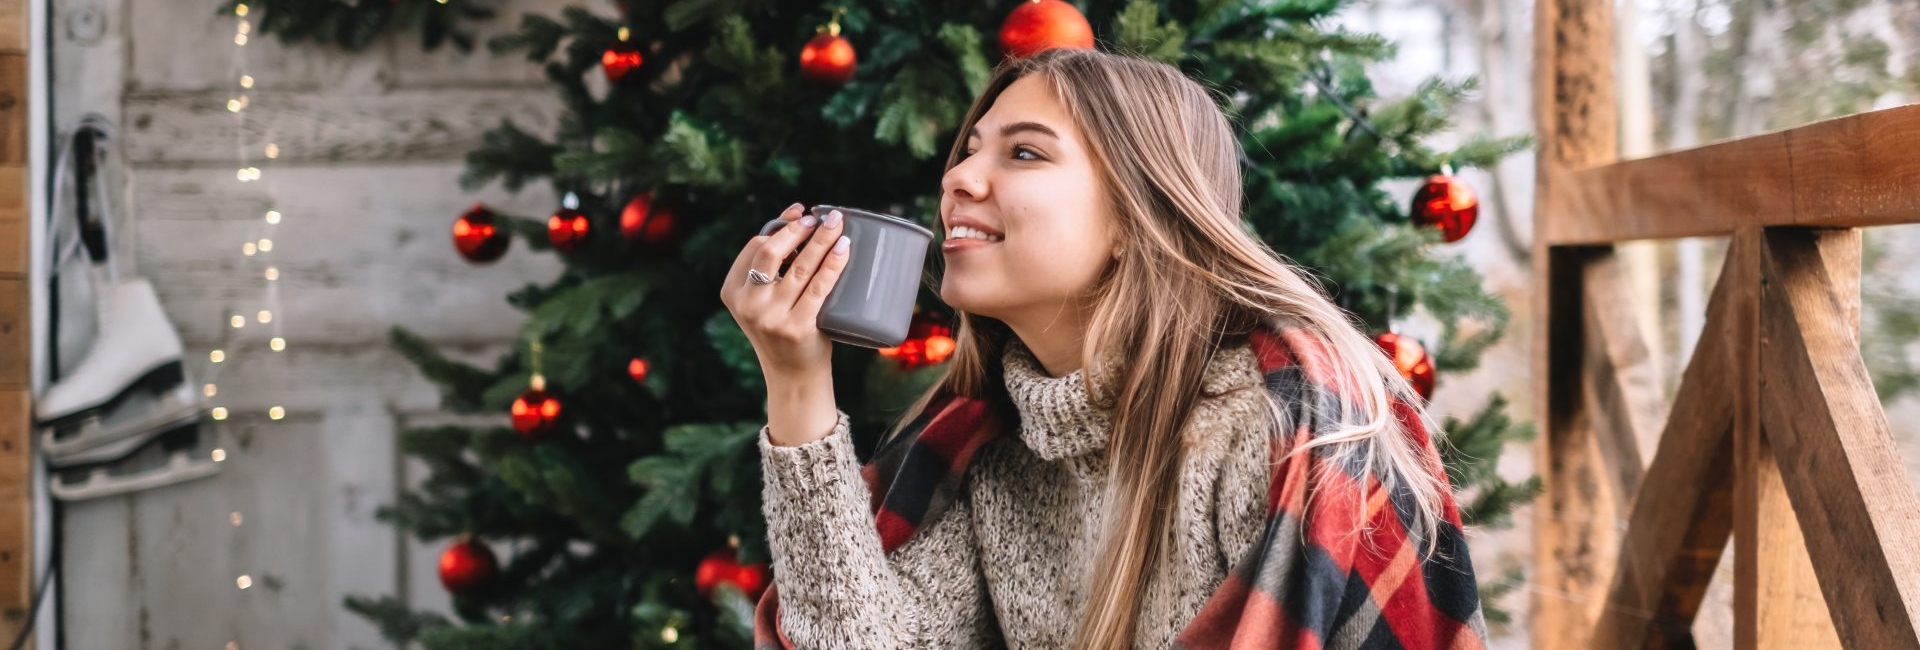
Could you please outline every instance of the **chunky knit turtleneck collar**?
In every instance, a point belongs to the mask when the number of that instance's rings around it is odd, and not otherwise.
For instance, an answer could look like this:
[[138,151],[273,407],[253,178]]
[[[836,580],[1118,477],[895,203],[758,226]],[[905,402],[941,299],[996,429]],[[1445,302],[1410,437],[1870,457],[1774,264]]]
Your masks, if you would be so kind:
[[[1109,437],[1110,412],[1093,407],[1084,383],[1084,368],[1062,377],[1050,377],[1032,352],[1016,337],[1011,337],[1003,355],[1004,379],[1008,394],[1020,417],[1019,436],[1035,454],[1044,460],[1051,461],[1081,456],[1105,450]],[[1244,344],[1224,347],[1211,362],[1203,383],[1203,395],[1214,395],[1261,382],[1252,350]]]
[[1011,337],[1003,357],[1004,375],[1007,391],[1020,416],[1020,436],[1034,453],[1048,462],[1104,450],[1107,442],[1110,414],[1091,405],[1084,383],[1085,368],[1061,377],[1050,377],[1032,352],[1016,337]]

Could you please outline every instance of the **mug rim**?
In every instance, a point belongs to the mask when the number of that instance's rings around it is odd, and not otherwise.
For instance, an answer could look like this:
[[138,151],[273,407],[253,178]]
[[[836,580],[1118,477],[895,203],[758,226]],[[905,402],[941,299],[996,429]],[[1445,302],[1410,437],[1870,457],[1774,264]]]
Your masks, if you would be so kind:
[[934,234],[929,228],[904,218],[892,215],[854,207],[824,204],[820,204],[813,207],[817,210],[840,210],[844,212],[857,212],[867,216],[874,217],[912,228],[923,234],[929,238],[933,238]]

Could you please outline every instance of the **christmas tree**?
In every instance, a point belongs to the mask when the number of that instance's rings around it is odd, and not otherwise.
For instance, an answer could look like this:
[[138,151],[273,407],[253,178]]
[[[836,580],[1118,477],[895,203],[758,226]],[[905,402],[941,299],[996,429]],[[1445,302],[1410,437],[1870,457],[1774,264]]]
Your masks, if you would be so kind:
[[[477,205],[454,224],[455,249],[477,264],[508,254],[557,254],[568,263],[561,277],[514,292],[506,300],[526,312],[525,344],[487,369],[453,361],[405,330],[392,332],[393,344],[441,388],[447,410],[511,416],[511,426],[407,430],[402,449],[431,469],[424,483],[382,511],[381,518],[421,538],[447,544],[440,569],[460,620],[414,611],[390,597],[353,597],[346,605],[378,622],[388,637],[430,648],[747,647],[752,599],[768,582],[755,434],[764,421],[764,388],[754,352],[717,297],[730,262],[759,226],[793,201],[874,208],[934,225],[945,144],[997,61],[1051,47],[1097,46],[1166,61],[1216,89],[1243,137],[1247,225],[1272,246],[1323,277],[1335,301],[1363,321],[1424,394],[1441,374],[1470,370],[1504,330],[1509,313],[1447,244],[1471,229],[1477,209],[1471,190],[1443,168],[1487,165],[1529,143],[1523,138],[1473,137],[1446,151],[1428,145],[1474,84],[1433,79],[1402,100],[1377,99],[1364,70],[1393,51],[1381,37],[1327,28],[1344,1],[977,1],[857,0],[822,5],[766,0],[682,0],[526,17],[517,32],[488,43],[493,52],[540,61],[569,108],[558,133],[530,133],[504,122],[468,157],[467,188],[547,182],[568,198],[549,215],[507,215]],[[943,369],[952,314],[924,287],[913,336],[897,349],[836,348],[837,404],[851,415],[862,452]],[[1445,421],[1450,443],[1441,449],[1469,524],[1496,525],[1539,487],[1505,482],[1492,471],[1504,445],[1528,436],[1497,395],[1471,417]],[[1411,202],[1380,189],[1382,180],[1429,178]],[[1395,330],[1409,319],[1423,319],[1438,332],[1423,343]]]

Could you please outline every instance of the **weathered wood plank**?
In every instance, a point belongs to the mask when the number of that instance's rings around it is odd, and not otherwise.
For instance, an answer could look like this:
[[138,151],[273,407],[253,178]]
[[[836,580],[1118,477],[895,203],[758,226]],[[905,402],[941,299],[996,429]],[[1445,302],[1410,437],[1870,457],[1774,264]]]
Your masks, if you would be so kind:
[[1630,304],[1622,262],[1617,252],[1608,247],[1585,261],[1583,272],[1583,363],[1582,396],[1593,417],[1596,435],[1620,502],[1631,503],[1646,469],[1638,441],[1663,427],[1665,408],[1652,360],[1632,311],[1623,307]]
[[[1546,491],[1534,508],[1534,572],[1536,588],[1532,589],[1529,634],[1533,646],[1544,650],[1586,648],[1613,572],[1618,534],[1615,524],[1622,506],[1607,485],[1605,464],[1591,429],[1591,417],[1582,405],[1579,366],[1582,348],[1582,264],[1586,252],[1552,247],[1546,236],[1534,238],[1534,276],[1544,290],[1536,297],[1534,353],[1535,408],[1543,433],[1536,447],[1536,466]],[[1535,4],[1535,54],[1534,115],[1540,127],[1540,154],[1536,168],[1535,231],[1540,233],[1552,209],[1557,169],[1586,167],[1613,162],[1618,156],[1618,122],[1613,71],[1613,20],[1611,3],[1574,0],[1546,0]]]
[[[1732,429],[1734,425],[1733,390],[1739,381],[1729,368],[1731,318],[1740,284],[1737,272],[1730,268],[1724,269],[1709,304],[1705,332],[1688,363],[1640,492],[1659,497],[1634,500],[1618,566],[1592,648],[1694,648],[1691,628],[1733,527]],[[1728,255],[1729,268],[1737,258],[1737,253]]]
[[1538,230],[1550,244],[1567,245],[1730,234],[1739,227],[1787,226],[1856,227],[1920,222],[1920,197],[1910,191],[1911,179],[1920,176],[1920,149],[1909,144],[1920,139],[1920,105],[1910,105],[1833,119],[1790,129],[1642,159],[1568,171],[1553,169],[1551,182],[1556,186]]
[[1765,283],[1761,304],[1760,401],[1769,445],[1812,556],[1820,559],[1813,567],[1844,647],[1920,649],[1920,500],[1913,492],[1860,354],[1850,310],[1836,295],[1844,288],[1826,273],[1828,265],[1813,232],[1799,229],[1772,229],[1765,233],[1761,267]]
[[[22,166],[28,162],[29,128],[28,113],[29,109],[28,74],[29,56],[23,52],[0,52],[0,165]],[[15,205],[13,209],[24,210],[25,205]]]
[[[321,413],[337,402],[370,390],[381,395],[388,407],[397,413],[433,412],[439,409],[440,388],[419,375],[413,365],[399,356],[383,339],[352,343],[304,344],[294,339],[283,352],[272,352],[263,346],[240,348],[222,347],[229,351],[226,361],[214,365],[206,353],[215,343],[186,340],[188,370],[197,382],[217,384],[219,390],[215,402],[236,412],[263,413],[271,406],[283,406],[291,413]],[[428,339],[444,354],[487,369],[516,343],[513,339],[457,340],[436,337]]]
[[[447,163],[385,166],[294,166],[279,168],[267,181],[242,184],[217,169],[147,170],[135,175],[133,189],[138,257],[135,269],[149,277],[185,339],[216,342],[235,335],[244,340],[265,340],[267,330],[253,318],[269,297],[263,270],[270,264],[278,268],[280,305],[275,322],[292,345],[383,340],[388,325],[399,325],[453,339],[511,339],[522,315],[505,304],[504,296],[530,279],[556,275],[563,265],[552,254],[534,254],[520,242],[503,259],[489,266],[470,266],[453,251],[448,226],[476,200],[515,214],[538,214],[551,208],[555,201],[544,185],[513,196],[492,187],[476,195],[461,194],[454,186],[459,166]],[[242,255],[242,243],[271,235],[275,250],[252,258]],[[248,316],[249,326],[235,332],[226,321],[234,313]],[[279,225],[269,227],[263,215],[274,206],[283,214]]]
[[0,388],[0,638],[12,639],[27,624],[32,595],[33,558],[32,463],[34,458],[29,440],[30,422],[27,417],[31,394],[28,390]]
[[23,53],[27,51],[29,39],[28,32],[28,7],[26,2],[0,2],[0,52]]
[[[130,91],[203,91],[233,87],[237,56],[241,56],[263,90],[328,90],[356,94],[372,93],[399,87],[467,84],[538,83],[545,78],[539,67],[518,56],[495,57],[486,52],[484,40],[472,54],[461,55],[448,46],[434,54],[421,54],[417,30],[400,30],[353,54],[309,42],[288,46],[256,32],[243,49],[234,47],[235,17],[216,15],[217,4],[184,10],[170,2],[135,2],[123,13],[113,15],[114,21],[123,18],[134,27],[109,27],[131,32],[132,55],[125,78]],[[572,0],[508,0],[492,4],[500,9],[499,17],[473,25],[480,38],[518,28],[523,13],[557,16],[564,7],[581,4],[601,14],[613,12],[611,3],[582,3]]]
[[482,134],[508,120],[530,133],[544,136],[554,131],[562,110],[560,99],[545,86],[495,86],[483,88],[455,89],[409,89],[377,94],[347,94],[332,90],[300,91],[259,90],[250,94],[243,121],[226,108],[232,92],[145,92],[128,94],[124,110],[129,125],[123,138],[129,160],[139,166],[236,165],[244,152],[256,164],[263,163],[266,144],[277,144],[280,164],[307,161],[372,163],[388,161],[459,160],[481,143]]
[[1736,342],[1727,368],[1737,380],[1739,412],[1734,443],[1735,486],[1733,512],[1735,519],[1735,620],[1734,639],[1736,647],[1793,650],[1811,650],[1840,647],[1813,569],[1800,524],[1796,518],[1770,444],[1768,430],[1760,401],[1767,398],[1762,363],[1760,304],[1764,293],[1760,265],[1762,236],[1759,228],[1748,228],[1737,232],[1729,270],[1740,289],[1739,327],[1727,337]]
[[26,279],[21,277],[0,277],[0,390],[30,390],[30,357],[31,347],[28,302],[30,293]]

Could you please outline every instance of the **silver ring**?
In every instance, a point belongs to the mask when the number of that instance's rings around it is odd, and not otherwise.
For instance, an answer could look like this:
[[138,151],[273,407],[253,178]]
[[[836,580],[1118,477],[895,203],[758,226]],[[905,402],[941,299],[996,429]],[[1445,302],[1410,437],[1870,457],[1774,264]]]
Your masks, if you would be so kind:
[[757,285],[762,285],[771,284],[777,282],[780,278],[767,275],[766,273],[750,268],[747,272],[747,276],[751,282]]

